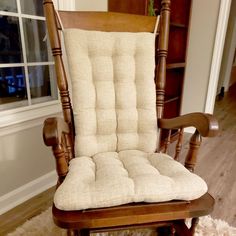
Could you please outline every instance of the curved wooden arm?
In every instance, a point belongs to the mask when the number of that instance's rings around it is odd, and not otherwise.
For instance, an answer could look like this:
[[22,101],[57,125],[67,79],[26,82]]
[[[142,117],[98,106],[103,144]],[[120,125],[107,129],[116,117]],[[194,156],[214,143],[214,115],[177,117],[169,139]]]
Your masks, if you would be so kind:
[[217,135],[219,128],[218,121],[211,114],[196,112],[197,113],[192,113],[169,119],[158,119],[158,127],[162,129],[177,129],[182,128],[194,126],[200,134],[200,135],[204,137],[212,137]]
[[[202,139],[201,137],[212,137],[217,135],[219,128],[218,121],[210,114],[202,113],[198,112],[196,113],[192,113],[170,119],[159,119],[158,122],[159,128],[164,129],[181,129],[187,127],[195,127],[196,129],[195,133],[192,136],[190,142],[190,146],[187,155],[185,159],[185,167],[191,171],[194,171],[194,168],[197,160],[197,156]],[[182,145],[180,144],[177,148],[176,150]]]
[[54,118],[49,118],[44,121],[43,134],[44,143],[48,146],[53,146],[58,145],[62,143],[62,138],[63,134],[67,133],[68,135],[69,131],[69,127],[67,123],[61,118],[57,117],[52,117]]
[[68,146],[69,140],[68,135],[70,130],[68,125],[62,118],[54,117],[53,118],[49,118],[45,120],[43,130],[43,136],[44,142],[47,146],[51,146],[55,157],[56,163],[56,167],[59,179],[58,180],[58,185],[60,185],[63,181],[68,172],[68,162],[70,159],[71,148],[69,144]]

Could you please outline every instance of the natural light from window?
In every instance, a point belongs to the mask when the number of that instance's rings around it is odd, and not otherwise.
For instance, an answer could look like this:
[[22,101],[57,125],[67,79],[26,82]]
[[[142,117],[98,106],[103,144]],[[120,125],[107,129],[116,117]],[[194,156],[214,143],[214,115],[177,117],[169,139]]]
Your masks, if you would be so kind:
[[57,90],[55,80],[54,64],[49,47],[46,32],[45,18],[43,15],[43,8],[42,1],[36,0],[1,0],[0,3],[0,111],[4,111],[21,107],[30,107],[40,103],[42,104],[50,101],[57,100]]

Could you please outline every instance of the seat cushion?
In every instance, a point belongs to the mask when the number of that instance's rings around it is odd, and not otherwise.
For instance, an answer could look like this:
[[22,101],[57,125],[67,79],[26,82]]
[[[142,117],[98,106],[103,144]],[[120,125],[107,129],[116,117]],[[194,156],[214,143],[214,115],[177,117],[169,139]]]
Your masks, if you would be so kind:
[[69,171],[63,183],[60,185],[55,194],[54,201],[56,208],[63,210],[79,210],[91,208],[109,207],[134,202],[160,202],[172,200],[192,200],[198,198],[207,192],[207,184],[198,176],[190,172],[181,164],[165,154],[157,153],[147,153],[137,150],[127,150],[119,152],[106,152],[97,154],[91,157],[86,156],[74,158],[70,163]]

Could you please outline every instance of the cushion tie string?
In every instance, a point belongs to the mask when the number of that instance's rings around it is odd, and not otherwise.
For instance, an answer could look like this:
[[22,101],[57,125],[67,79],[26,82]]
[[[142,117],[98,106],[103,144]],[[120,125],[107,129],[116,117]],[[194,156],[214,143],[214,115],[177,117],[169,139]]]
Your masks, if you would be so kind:
[[159,26],[160,16],[158,15],[156,19],[155,28],[154,29],[154,33],[155,35],[159,33],[158,31],[157,31]]

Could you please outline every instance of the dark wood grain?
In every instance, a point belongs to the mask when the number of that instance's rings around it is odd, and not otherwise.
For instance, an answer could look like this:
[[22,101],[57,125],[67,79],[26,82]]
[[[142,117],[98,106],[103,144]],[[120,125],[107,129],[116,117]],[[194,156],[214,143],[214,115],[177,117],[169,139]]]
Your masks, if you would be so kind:
[[[61,19],[63,23],[63,28],[78,28],[88,30],[94,30],[103,31],[110,32],[108,31],[121,32],[153,32],[156,21],[156,17],[147,17],[139,15],[108,12],[76,12],[60,11],[59,14]],[[96,25],[93,23],[96,22]]]
[[121,228],[132,227],[136,225],[147,227],[149,223],[150,224],[158,222],[162,222],[175,220],[205,215],[210,213],[213,209],[214,204],[214,200],[209,194],[205,194],[205,195],[198,199],[190,202],[188,201],[174,201],[155,204],[139,203],[141,204],[130,204],[114,207],[99,209],[95,209],[80,211],[62,211],[58,209],[54,206],[53,211],[54,219],[58,225],[64,228],[75,228],[80,229],[87,228],[93,230],[101,228]]
[[111,0],[113,1],[108,1],[108,9],[111,11],[113,11],[125,13],[139,14],[143,15],[147,15],[148,11],[148,4],[149,0],[136,0],[138,1],[128,0],[123,1]]
[[197,113],[192,113],[176,117],[177,118],[167,119],[159,119],[158,122],[159,127],[163,129],[174,129],[178,128],[195,127],[199,132],[201,136],[206,137],[213,137],[217,135],[219,131],[219,125],[217,120],[213,115],[204,113],[196,112]]

